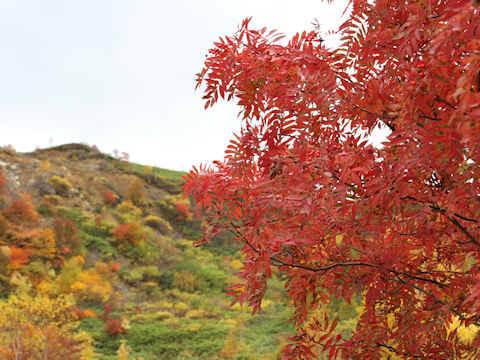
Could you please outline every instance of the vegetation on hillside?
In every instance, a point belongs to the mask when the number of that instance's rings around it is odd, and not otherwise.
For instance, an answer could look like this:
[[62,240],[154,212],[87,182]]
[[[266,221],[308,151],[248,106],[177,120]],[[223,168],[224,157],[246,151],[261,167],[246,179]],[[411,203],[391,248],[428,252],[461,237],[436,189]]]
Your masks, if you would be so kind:
[[71,144],[26,154],[0,151],[0,293],[0,358],[7,359],[124,359],[276,359],[284,339],[292,329],[285,321],[291,315],[283,289],[283,280],[274,276],[271,280],[271,290],[266,299],[263,313],[251,318],[246,307],[230,306],[230,299],[224,295],[227,287],[238,281],[236,274],[242,267],[237,249],[228,245],[229,234],[219,234],[208,247],[199,248],[192,245],[200,235],[201,218],[195,216],[191,202],[180,194],[183,173],[119,161],[84,145]]

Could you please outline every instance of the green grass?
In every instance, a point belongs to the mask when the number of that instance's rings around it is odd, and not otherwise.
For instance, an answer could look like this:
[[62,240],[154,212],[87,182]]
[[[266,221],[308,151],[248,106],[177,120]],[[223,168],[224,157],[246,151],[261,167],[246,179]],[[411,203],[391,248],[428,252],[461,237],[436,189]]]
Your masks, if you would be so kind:
[[[166,180],[183,183],[183,176],[187,175],[187,172],[172,170],[155,167],[152,167],[152,175],[155,176],[160,177]],[[131,169],[134,173],[140,176],[145,176],[145,169],[147,166],[135,163],[130,163]]]

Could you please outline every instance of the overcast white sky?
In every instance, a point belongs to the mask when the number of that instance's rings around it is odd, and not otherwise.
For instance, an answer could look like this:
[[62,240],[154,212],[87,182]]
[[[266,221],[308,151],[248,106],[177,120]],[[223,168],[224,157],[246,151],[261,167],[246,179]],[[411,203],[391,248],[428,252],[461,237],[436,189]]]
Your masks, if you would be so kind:
[[71,142],[82,142],[98,146],[101,151],[110,153],[115,149],[129,153],[131,161],[178,170],[189,170],[192,166],[222,158],[224,150],[233,132],[239,130],[238,109],[231,103],[221,103],[204,112],[201,91],[194,91],[196,73],[202,69],[206,52],[220,36],[232,35],[245,17],[253,16],[252,27],[276,29],[290,36],[297,32],[312,29],[311,23],[315,17],[319,19],[323,30],[336,29],[340,24],[346,1],[338,0],[332,4],[319,0],[299,0],[295,2],[284,0],[155,0],[0,0],[0,119],[2,126],[0,134],[0,145],[12,144],[17,151],[30,151],[35,148]]

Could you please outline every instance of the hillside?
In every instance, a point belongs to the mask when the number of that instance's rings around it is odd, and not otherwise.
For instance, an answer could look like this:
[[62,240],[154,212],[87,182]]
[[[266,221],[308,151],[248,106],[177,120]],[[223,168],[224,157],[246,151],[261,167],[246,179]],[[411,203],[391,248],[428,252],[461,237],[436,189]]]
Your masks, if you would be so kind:
[[194,216],[191,203],[181,195],[182,173],[121,161],[85,145],[69,144],[22,154],[4,150],[0,154],[1,177],[0,221],[0,356],[5,359],[34,359],[48,351],[52,359],[275,359],[290,332],[286,319],[291,315],[283,290],[283,282],[274,275],[260,316],[251,317],[246,307],[230,306],[230,298],[224,295],[228,286],[238,281],[236,274],[241,266],[241,253],[228,240],[228,234],[219,235],[208,245],[198,248],[192,244],[200,235],[201,219]]

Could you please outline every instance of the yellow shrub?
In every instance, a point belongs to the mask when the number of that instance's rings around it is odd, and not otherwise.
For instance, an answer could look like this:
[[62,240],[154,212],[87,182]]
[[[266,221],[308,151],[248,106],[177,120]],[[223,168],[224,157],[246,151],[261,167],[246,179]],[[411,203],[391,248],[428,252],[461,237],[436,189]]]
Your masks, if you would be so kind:
[[155,320],[162,320],[166,319],[171,318],[175,315],[167,311],[157,311],[157,312],[150,314],[143,313],[134,315],[129,318],[133,322],[149,322]]
[[95,301],[104,302],[108,302],[114,293],[111,285],[108,281],[104,279],[96,272],[89,269],[80,273],[79,280],[71,285],[71,290],[73,294],[75,294],[78,299],[86,301],[88,300]]
[[44,199],[48,201],[52,204],[55,205],[59,205],[61,203],[62,199],[60,196],[52,194],[47,194],[43,196]]
[[49,294],[51,292],[52,288],[52,283],[44,280],[42,280],[37,286],[37,290],[41,293],[45,294]]
[[199,331],[202,327],[202,324],[200,323],[189,323],[183,328],[186,330],[190,332],[195,332]]
[[164,219],[154,215],[148,215],[148,216],[144,218],[144,223],[152,228],[157,229],[160,233],[164,234],[168,234],[172,231],[172,227],[168,221]]
[[186,270],[182,270],[179,272],[174,272],[172,286],[183,291],[192,292],[195,290],[195,277],[193,274]]
[[[48,358],[56,359],[61,358],[68,354],[75,353],[82,359],[92,359],[93,353],[91,346],[92,340],[90,336],[78,330],[77,316],[74,310],[74,300],[69,297],[60,297],[54,298],[44,295],[32,297],[25,293],[13,294],[6,300],[0,301],[0,349],[10,348],[14,352],[13,357],[21,359],[32,358],[44,358],[48,351]],[[61,339],[65,340],[59,343]]]
[[65,195],[69,192],[72,187],[72,184],[66,179],[55,175],[50,178],[49,182],[51,186],[53,186],[57,193],[61,195]]
[[198,319],[210,317],[204,309],[191,309],[193,310],[188,310],[185,315],[186,318],[191,319]]
[[130,200],[126,200],[116,206],[116,209],[119,215],[123,222],[129,222],[134,220],[138,220],[142,214],[142,210],[135,206]]
[[241,269],[243,267],[243,263],[239,260],[237,259],[235,259],[230,262],[230,266],[235,269]]
[[82,264],[80,260],[81,256],[76,258],[69,260],[61,271],[56,281],[62,292],[74,294],[77,299],[83,301],[111,302],[114,299],[119,300],[120,294],[114,291],[111,281],[112,275],[107,264],[99,263],[93,268],[82,270],[81,268]]
[[124,339],[120,340],[120,345],[117,351],[117,359],[120,360],[128,360],[129,355],[132,351],[132,349],[128,346],[126,345],[126,341],[127,340]]
[[172,309],[174,306],[174,304],[170,302],[166,301],[163,301],[159,303],[159,307],[165,309]]
[[55,255],[56,251],[55,234],[52,230],[48,228],[42,229],[35,229],[32,233],[30,239],[32,248],[35,249],[31,252],[35,255],[41,257],[45,259],[52,259]]
[[188,309],[188,305],[187,304],[183,302],[178,302],[180,303],[175,304],[175,311],[178,316],[182,316],[186,313]]
[[40,166],[40,170],[43,172],[49,172],[51,169],[51,164],[49,160],[47,160],[43,162]]

